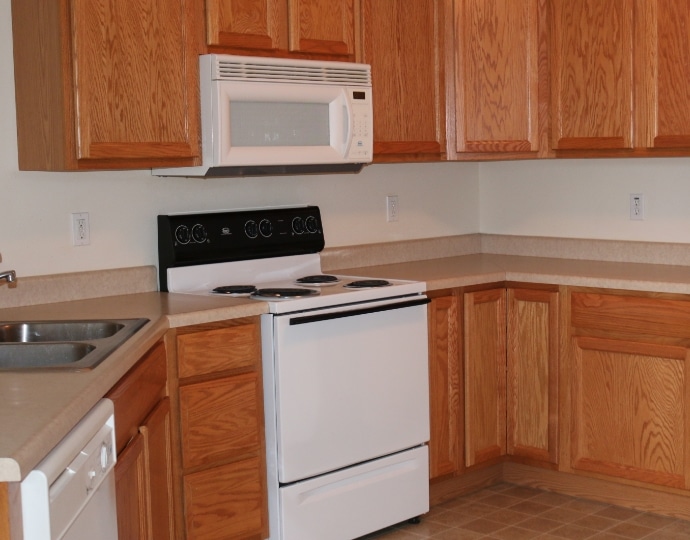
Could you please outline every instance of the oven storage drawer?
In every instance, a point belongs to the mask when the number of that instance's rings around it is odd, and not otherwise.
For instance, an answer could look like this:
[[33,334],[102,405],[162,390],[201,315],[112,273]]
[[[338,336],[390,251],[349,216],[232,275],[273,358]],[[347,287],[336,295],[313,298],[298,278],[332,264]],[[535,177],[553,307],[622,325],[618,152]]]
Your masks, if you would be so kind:
[[362,535],[428,512],[429,508],[428,467],[428,447],[423,446],[312,479],[280,488],[281,507],[283,514],[281,538],[293,538],[303,540],[345,540],[358,537]]

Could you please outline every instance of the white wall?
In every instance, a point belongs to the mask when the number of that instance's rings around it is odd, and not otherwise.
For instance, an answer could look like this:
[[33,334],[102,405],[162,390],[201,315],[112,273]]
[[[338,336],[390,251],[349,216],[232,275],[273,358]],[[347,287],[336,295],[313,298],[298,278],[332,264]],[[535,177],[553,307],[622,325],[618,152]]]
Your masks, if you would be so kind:
[[[10,1],[2,1],[0,5],[0,65],[5,74],[0,80],[0,239],[1,269],[13,269],[24,276],[153,264],[157,262],[155,216],[160,213],[217,210],[276,205],[315,204],[322,208],[327,247],[478,232],[479,227],[478,184],[478,164],[372,165],[357,175],[197,180],[152,177],[148,171],[77,173],[18,172],[14,96]],[[70,213],[90,212],[91,245],[80,247],[71,246]],[[385,219],[385,198],[386,194],[398,194],[400,203],[400,221],[388,224]]]
[[[488,163],[480,165],[480,231],[486,233],[561,237],[690,243],[690,158],[646,159],[615,159],[549,160],[518,162]],[[629,197],[632,192],[645,194],[645,221],[630,221],[629,216]]]

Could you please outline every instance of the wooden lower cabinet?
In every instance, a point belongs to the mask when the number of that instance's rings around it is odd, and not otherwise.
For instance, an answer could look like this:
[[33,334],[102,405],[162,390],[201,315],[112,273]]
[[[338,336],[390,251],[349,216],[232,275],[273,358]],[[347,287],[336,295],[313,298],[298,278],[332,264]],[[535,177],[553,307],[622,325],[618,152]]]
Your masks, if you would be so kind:
[[174,539],[175,535],[173,515],[173,498],[171,444],[170,401],[167,396],[165,347],[161,341],[106,395],[115,403],[117,462],[115,468],[119,539],[126,540],[145,539],[154,540]]
[[177,354],[171,356],[170,368],[171,396],[173,403],[175,482],[180,493],[177,524],[187,539],[212,540],[259,540],[268,537],[268,520],[261,364],[260,326],[258,318],[247,318],[218,323],[212,323],[170,330],[167,340]]
[[690,416],[688,412],[690,400],[690,301],[685,299],[617,292],[574,290],[570,297],[570,350],[568,367],[570,388],[570,465],[573,470],[677,488],[690,488]]
[[556,286],[528,286],[494,284],[487,289],[458,289],[429,292],[431,300],[428,313],[429,332],[431,437],[430,442],[430,479],[459,475],[467,470],[500,462],[505,456],[536,464],[554,467],[558,460],[558,418],[559,294]]

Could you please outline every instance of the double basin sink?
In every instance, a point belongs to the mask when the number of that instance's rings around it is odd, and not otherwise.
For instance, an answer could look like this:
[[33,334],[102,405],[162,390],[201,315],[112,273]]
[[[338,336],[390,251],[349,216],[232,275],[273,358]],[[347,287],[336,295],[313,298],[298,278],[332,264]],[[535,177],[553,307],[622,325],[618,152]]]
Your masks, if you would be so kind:
[[0,322],[0,371],[51,370],[65,370],[76,371],[92,369],[99,364],[143,326],[147,323],[147,318],[133,319],[62,321]]

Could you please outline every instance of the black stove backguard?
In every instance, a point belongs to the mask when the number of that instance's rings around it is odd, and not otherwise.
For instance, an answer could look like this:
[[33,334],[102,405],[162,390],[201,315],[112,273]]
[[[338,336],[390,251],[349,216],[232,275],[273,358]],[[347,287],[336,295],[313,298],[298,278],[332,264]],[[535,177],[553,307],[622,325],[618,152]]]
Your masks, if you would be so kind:
[[167,268],[314,253],[320,252],[325,244],[319,208],[315,206],[291,207],[192,214],[159,215],[157,219],[158,225],[158,250],[160,291],[167,291]]

